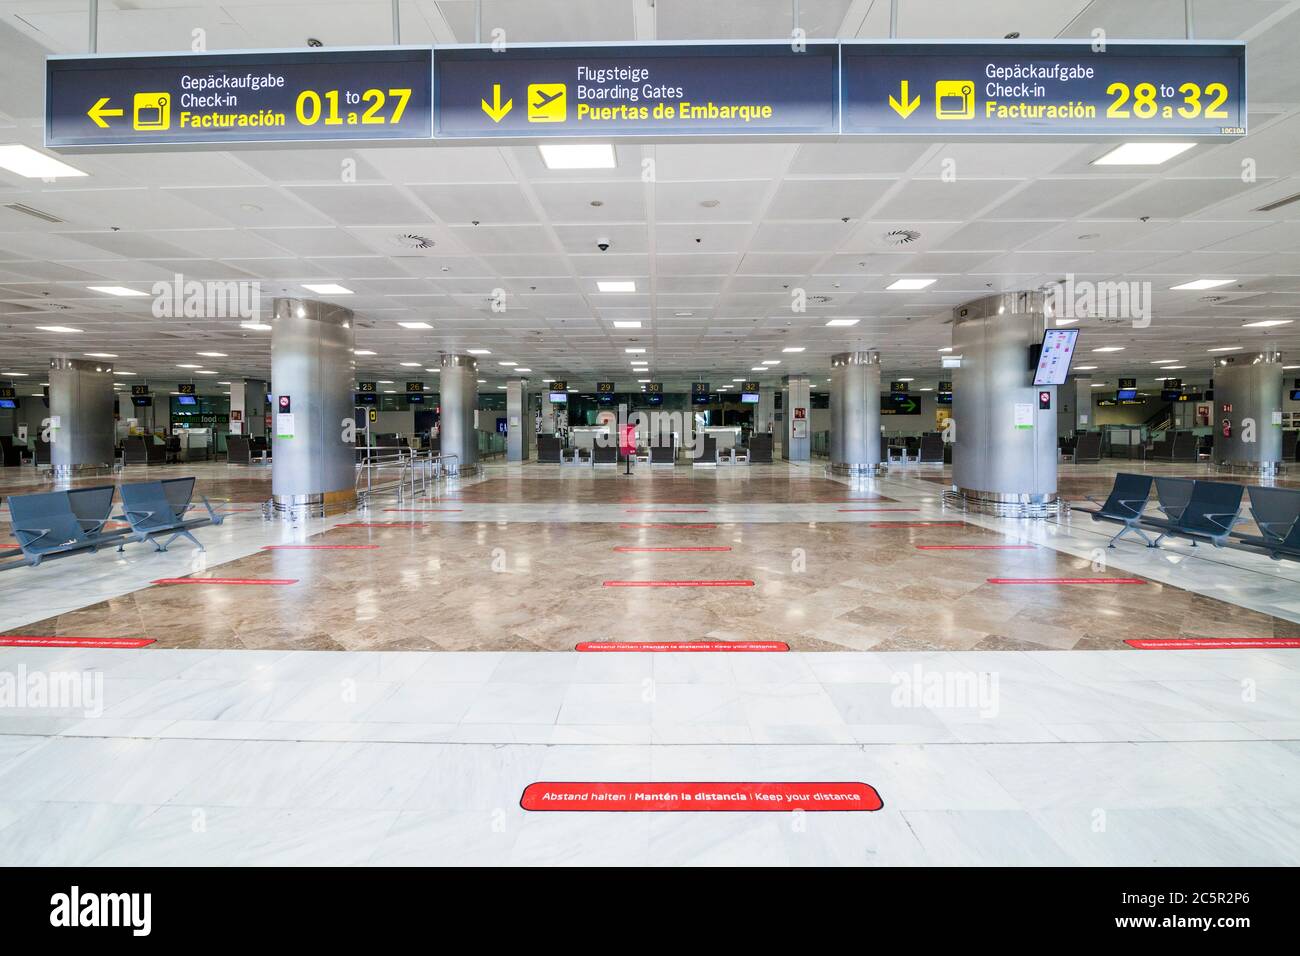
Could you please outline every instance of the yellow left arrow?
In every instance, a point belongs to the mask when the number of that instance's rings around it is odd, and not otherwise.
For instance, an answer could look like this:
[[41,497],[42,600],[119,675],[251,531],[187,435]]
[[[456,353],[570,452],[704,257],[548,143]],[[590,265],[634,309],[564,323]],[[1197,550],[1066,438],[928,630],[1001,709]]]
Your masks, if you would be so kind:
[[499,123],[511,110],[513,105],[513,100],[508,98],[503,105],[501,99],[501,89],[500,84],[493,84],[493,101],[491,105],[485,99],[481,101],[482,109],[495,123]]
[[122,116],[125,111],[121,108],[108,108],[109,97],[102,97],[87,112],[88,117],[100,128],[108,128],[109,124],[102,117],[118,116]]

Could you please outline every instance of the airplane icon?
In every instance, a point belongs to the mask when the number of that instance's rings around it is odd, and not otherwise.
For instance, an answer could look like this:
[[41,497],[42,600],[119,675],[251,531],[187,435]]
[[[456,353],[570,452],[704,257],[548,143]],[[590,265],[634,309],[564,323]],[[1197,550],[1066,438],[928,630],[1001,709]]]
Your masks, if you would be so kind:
[[562,83],[546,83],[544,84],[529,84],[528,89],[528,121],[539,123],[564,123],[567,119],[567,86]]

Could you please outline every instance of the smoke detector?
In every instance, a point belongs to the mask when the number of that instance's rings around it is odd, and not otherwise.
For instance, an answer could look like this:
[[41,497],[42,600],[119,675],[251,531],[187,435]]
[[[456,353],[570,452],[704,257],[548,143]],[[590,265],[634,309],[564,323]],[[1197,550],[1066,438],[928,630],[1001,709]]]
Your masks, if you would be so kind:
[[882,235],[881,240],[885,245],[894,246],[904,246],[918,241],[921,237],[921,233],[913,229],[895,229],[887,232]]
[[396,244],[405,248],[418,249],[431,249],[436,245],[435,241],[427,237],[418,234],[408,233],[403,233],[393,238]]

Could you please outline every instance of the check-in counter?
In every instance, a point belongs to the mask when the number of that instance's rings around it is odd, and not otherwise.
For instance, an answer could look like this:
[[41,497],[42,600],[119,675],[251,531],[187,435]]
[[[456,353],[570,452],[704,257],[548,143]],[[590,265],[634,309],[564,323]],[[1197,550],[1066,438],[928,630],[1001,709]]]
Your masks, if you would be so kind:
[[740,444],[741,427],[725,427],[709,426],[699,430],[702,435],[711,437],[715,440],[717,449],[719,453],[729,454],[730,450]]
[[180,440],[180,451],[185,461],[205,460],[210,457],[212,444],[212,430],[207,428],[178,429],[177,436]]
[[616,444],[610,426],[583,426],[570,428],[570,444],[572,448],[591,450],[595,448],[598,443],[612,445]]

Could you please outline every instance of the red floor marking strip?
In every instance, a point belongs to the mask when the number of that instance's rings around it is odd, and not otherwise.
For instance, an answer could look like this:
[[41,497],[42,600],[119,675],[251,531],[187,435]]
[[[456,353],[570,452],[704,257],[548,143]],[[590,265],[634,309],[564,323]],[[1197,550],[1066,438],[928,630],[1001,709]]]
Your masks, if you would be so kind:
[[729,546],[701,546],[697,547],[613,547],[614,552],[625,553],[675,552],[728,552],[733,549]]
[[428,523],[420,522],[354,522],[350,523],[344,523],[333,526],[335,528],[418,528],[429,527]]
[[708,509],[626,509],[625,513],[671,514],[684,514],[707,513]]
[[289,585],[298,583],[298,579],[259,579],[237,578],[163,578],[150,582],[156,585],[202,585],[206,584],[221,585]]
[[344,550],[367,549],[376,549],[382,546],[375,544],[286,544],[284,545],[273,545],[263,546],[260,550]]
[[836,511],[843,513],[889,512],[916,512],[920,510],[916,508],[840,508]]
[[528,785],[521,796],[520,806],[529,811],[643,812],[788,812],[794,810],[817,811],[877,811],[884,805],[877,791],[868,784],[856,782],[539,782]]
[[1127,639],[1123,642],[1137,649],[1155,649],[1178,650],[1247,648],[1274,649],[1300,649],[1300,639],[1290,638],[1267,639],[1225,638],[1204,639]]
[[1139,578],[988,578],[986,582],[992,584],[1142,584],[1153,583]]
[[755,583],[751,580],[684,580],[680,581],[660,580],[653,581],[605,581],[601,583],[603,587],[717,587],[753,587]]
[[0,637],[0,646],[37,647],[87,647],[110,648],[141,648],[155,643],[155,639],[145,638],[104,638],[9,635]]
[[787,652],[791,649],[785,642],[767,641],[702,641],[680,642],[628,642],[606,641],[604,642],[580,642],[574,647],[577,652]]
[[867,526],[871,528],[909,528],[932,527],[965,527],[966,523],[961,521],[955,522],[948,522],[935,521],[931,522],[877,522],[869,523]]
[[646,523],[640,524],[622,523],[619,527],[625,529],[652,528],[663,529],[667,528],[678,529],[715,529],[717,525],[713,524],[665,523]]
[[988,545],[916,545],[916,550],[1035,550],[1037,546],[1030,544],[992,544]]

